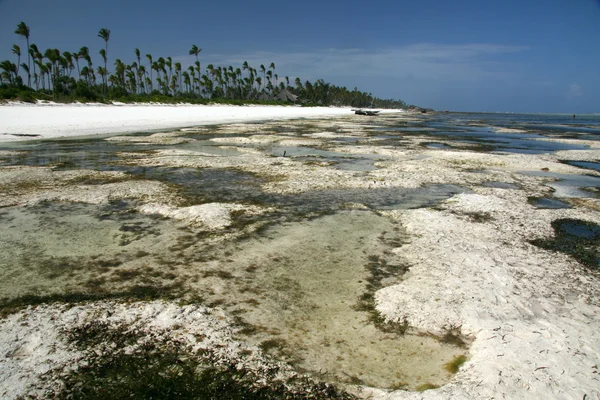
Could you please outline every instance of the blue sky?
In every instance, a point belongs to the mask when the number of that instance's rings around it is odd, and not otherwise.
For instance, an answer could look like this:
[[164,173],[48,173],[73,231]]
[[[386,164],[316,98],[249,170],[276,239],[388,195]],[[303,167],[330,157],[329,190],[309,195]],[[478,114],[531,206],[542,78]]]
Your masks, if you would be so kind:
[[126,62],[134,61],[134,48],[139,47],[143,54],[150,53],[156,58],[169,56],[185,65],[194,61],[187,53],[193,43],[202,48],[201,61],[203,68],[208,64],[240,66],[246,60],[256,68],[261,64],[275,63],[279,75],[313,80],[320,78],[337,85],[358,88],[383,98],[398,98],[410,103],[442,110],[470,111],[600,113],[600,0],[532,0],[476,1],[472,0],[388,1],[314,1],[260,1],[106,0],[99,2],[72,0],[0,0],[0,60],[14,58],[10,50],[15,43],[25,48],[25,41],[13,33],[17,24],[23,20],[31,29],[31,41],[41,49],[56,47],[63,51],[75,51],[84,45],[90,48],[96,66],[100,64],[99,50],[104,42],[96,35],[100,28],[110,28],[109,61],[119,58]]

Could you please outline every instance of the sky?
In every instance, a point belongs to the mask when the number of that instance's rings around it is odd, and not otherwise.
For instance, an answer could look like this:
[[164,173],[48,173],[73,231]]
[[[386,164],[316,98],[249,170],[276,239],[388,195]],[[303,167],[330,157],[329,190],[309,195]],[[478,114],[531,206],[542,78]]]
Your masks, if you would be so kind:
[[255,67],[275,63],[277,75],[313,81],[320,78],[333,84],[369,92],[378,97],[400,99],[410,104],[452,111],[600,113],[600,0],[494,0],[364,1],[310,0],[296,1],[268,0],[264,1],[106,0],[95,2],[76,0],[0,0],[0,60],[17,61],[11,50],[13,43],[26,48],[25,40],[13,33],[17,24],[23,20],[31,29],[31,40],[42,52],[49,47],[72,52],[88,45],[97,67],[102,59],[97,53],[105,44],[96,34],[103,27],[111,30],[108,53],[109,63],[117,58],[129,63],[135,61],[134,48],[155,58],[169,56],[187,66],[196,59],[187,53],[194,43],[201,48],[200,59],[203,69],[207,64],[240,66],[245,60]]

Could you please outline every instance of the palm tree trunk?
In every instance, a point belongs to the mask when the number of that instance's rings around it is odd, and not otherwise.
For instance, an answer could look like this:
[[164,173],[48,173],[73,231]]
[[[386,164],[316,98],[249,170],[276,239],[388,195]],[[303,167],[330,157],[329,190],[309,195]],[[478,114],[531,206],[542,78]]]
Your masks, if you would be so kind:
[[[28,87],[31,88],[31,56],[29,50],[29,37],[26,37],[27,45],[28,63]],[[35,70],[35,65],[34,68]]]

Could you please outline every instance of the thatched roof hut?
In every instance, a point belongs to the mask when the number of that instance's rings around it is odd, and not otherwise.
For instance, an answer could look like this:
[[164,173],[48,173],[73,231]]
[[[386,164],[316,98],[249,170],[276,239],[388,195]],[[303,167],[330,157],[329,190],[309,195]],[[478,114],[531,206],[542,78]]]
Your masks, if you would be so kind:
[[274,99],[271,96],[264,92],[263,92],[259,94],[258,99],[260,101],[269,101]]
[[299,97],[291,93],[288,89],[284,89],[274,98],[281,101],[285,101],[296,102],[298,98]]

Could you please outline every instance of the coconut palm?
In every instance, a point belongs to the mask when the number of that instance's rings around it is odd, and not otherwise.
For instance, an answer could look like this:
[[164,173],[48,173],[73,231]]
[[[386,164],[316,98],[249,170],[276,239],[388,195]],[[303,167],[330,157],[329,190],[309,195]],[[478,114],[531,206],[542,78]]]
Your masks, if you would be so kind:
[[19,69],[21,62],[20,64],[21,52],[20,48],[18,45],[14,44],[12,47],[12,53],[16,55],[17,57],[17,72],[16,70],[17,76],[19,73]]
[[36,59],[34,61],[34,67],[36,64],[40,72],[39,73],[38,81],[36,82],[36,86],[39,88],[40,81],[42,85],[42,89],[45,90],[45,73],[46,73],[44,64],[43,63],[41,57],[39,60],[36,55]]
[[78,58],[84,59],[87,63],[88,72],[86,75],[86,80],[89,85],[89,77],[92,73],[93,75],[92,63],[91,58],[89,52],[89,48],[85,46],[82,46],[78,52]]
[[[134,51],[135,54],[137,59],[136,73],[137,74],[139,78],[139,73],[137,73],[138,70],[139,72],[139,68],[141,65],[141,53],[138,47]],[[142,86],[142,82],[140,78],[138,85],[141,87]]]
[[[56,81],[59,74],[59,70],[58,65],[61,59],[60,51],[54,47],[54,49],[50,48],[45,51],[44,56],[50,62],[45,65],[49,71],[49,80],[51,77],[52,83],[52,88],[55,92],[56,88]],[[50,87],[50,81],[49,83],[49,89]]]
[[181,63],[177,62],[174,64],[175,68],[175,72],[179,82],[179,87],[180,91],[182,87],[182,77],[181,73],[182,71],[182,67]]
[[[105,46],[103,58],[104,58],[104,68],[106,73],[108,73],[107,66],[108,43],[110,36],[111,31],[105,28],[101,28],[98,33],[98,37],[99,37],[105,41]],[[107,86],[105,81],[105,94],[107,94]]]
[[154,90],[153,89],[153,85],[152,70],[154,69],[153,66],[153,58],[151,54],[146,54],[146,58],[148,59],[149,63],[150,76],[149,87],[150,91]]
[[185,92],[188,93],[190,92],[191,79],[189,74],[188,71],[183,71],[182,74],[183,82],[185,86]]
[[271,62],[271,64],[269,66],[269,70],[271,70],[275,77],[275,81],[277,82],[277,76],[278,75],[274,74],[275,70],[275,63]]
[[168,67],[169,71],[168,75],[166,77],[166,81],[169,82],[170,82],[172,76],[173,68],[172,58],[170,56],[166,58],[165,65]]
[[[262,63],[260,66],[260,70],[263,74],[263,78],[262,80],[263,82],[266,81],[266,69],[264,65]],[[259,90],[261,89],[259,86]]]
[[73,63],[73,56],[71,52],[65,51],[64,53],[63,51],[63,56],[65,63],[67,74],[69,77],[71,73],[75,66]]
[[7,60],[0,62],[0,69],[4,70],[0,74],[2,80],[6,80],[11,85],[16,83],[17,70],[17,66],[13,63],[8,60]]
[[[27,48],[28,50],[30,46],[29,42],[30,34],[30,29],[24,22],[20,22],[17,26],[16,30],[13,32],[25,38],[27,42]],[[28,71],[30,70],[31,58],[28,51]],[[29,72],[28,73],[28,86],[31,87],[31,76]]]
[[139,83],[139,92],[141,93],[145,93],[146,91],[145,83],[144,82],[144,78],[146,74],[146,69],[144,65],[140,65],[137,69],[137,75]]
[[[35,44],[31,44],[28,48],[28,55],[29,59],[34,59],[35,61],[36,54],[40,52]],[[36,67],[36,63],[34,62],[33,66],[34,76],[34,80],[36,84],[36,90],[40,89],[39,88],[38,84]]]
[[80,76],[85,77],[85,80],[88,85],[89,85],[89,81],[90,69],[86,66],[85,66],[79,71]]
[[[196,71],[197,73],[199,77],[201,73],[200,70],[199,54],[202,50],[202,48],[199,48],[195,45],[193,45],[189,52],[190,55],[194,55],[196,56],[196,60],[195,64],[196,68]],[[198,88],[200,95],[200,85]]]
[[119,86],[123,88],[125,87],[125,81],[126,67],[124,63],[119,59],[115,59],[115,73],[114,75],[115,77],[114,81],[118,84],[116,85]]
[[97,69],[98,74],[101,76],[102,80],[103,87],[106,87],[106,80],[107,70],[104,68],[100,66]]
[[[99,53],[103,59],[105,66],[107,63],[107,58],[105,49],[101,49],[100,48]],[[107,71],[106,66],[104,69]]]

